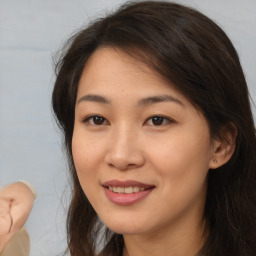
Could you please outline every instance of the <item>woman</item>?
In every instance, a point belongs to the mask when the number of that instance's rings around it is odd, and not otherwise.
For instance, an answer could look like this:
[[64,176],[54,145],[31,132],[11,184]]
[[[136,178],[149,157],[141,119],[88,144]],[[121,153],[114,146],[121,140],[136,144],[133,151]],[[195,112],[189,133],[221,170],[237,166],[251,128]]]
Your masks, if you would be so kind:
[[125,5],[116,12],[94,22],[71,38],[57,66],[57,77],[53,93],[53,108],[59,124],[63,131],[73,182],[72,199],[69,210],[67,224],[69,250],[72,256],[113,255],[168,255],[247,256],[256,254],[256,200],[255,189],[256,181],[255,132],[246,83],[236,51],[224,32],[212,21],[199,12],[181,5],[165,2],[147,1]]

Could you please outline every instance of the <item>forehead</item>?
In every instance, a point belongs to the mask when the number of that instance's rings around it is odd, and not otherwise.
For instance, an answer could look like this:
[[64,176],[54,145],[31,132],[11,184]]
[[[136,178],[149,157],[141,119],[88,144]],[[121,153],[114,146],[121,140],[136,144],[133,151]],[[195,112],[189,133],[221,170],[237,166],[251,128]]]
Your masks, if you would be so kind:
[[109,47],[104,47],[96,50],[88,60],[85,66],[79,82],[78,94],[90,92],[91,93],[101,92],[102,93],[115,94],[116,91],[122,92],[127,94],[127,96],[132,92],[141,97],[147,94],[167,93],[171,93],[177,96],[184,98],[182,94],[176,90],[173,84],[158,73],[153,69],[141,61],[132,57],[120,49]]

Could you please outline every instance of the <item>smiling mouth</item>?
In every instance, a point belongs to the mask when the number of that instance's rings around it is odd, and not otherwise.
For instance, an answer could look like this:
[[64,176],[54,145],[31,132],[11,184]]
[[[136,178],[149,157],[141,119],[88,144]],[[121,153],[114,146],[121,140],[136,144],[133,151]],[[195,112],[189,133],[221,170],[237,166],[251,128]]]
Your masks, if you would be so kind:
[[147,190],[147,188],[140,187],[136,186],[122,187],[110,186],[106,187],[111,191],[115,193],[126,194],[138,193],[138,192]]
[[102,185],[102,186],[111,191],[115,193],[124,194],[129,194],[136,193],[151,189],[156,187],[153,185],[147,184],[132,180],[121,181],[119,180],[109,180],[111,181],[104,182]]
[[137,181],[129,180],[124,181],[116,180],[111,180],[102,184],[103,187],[105,191],[105,194],[110,201],[118,205],[125,206],[132,205],[141,200],[149,196],[151,193],[156,187],[155,185],[145,184]]

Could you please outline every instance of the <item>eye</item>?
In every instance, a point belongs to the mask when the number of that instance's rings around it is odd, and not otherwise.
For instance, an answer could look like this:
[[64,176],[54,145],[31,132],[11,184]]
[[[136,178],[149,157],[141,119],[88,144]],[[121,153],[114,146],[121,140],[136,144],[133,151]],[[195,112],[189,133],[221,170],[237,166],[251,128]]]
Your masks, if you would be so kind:
[[153,116],[149,118],[148,118],[146,122],[148,125],[155,126],[160,126],[170,123],[175,122],[169,118],[161,116]]
[[98,126],[103,125],[107,125],[108,123],[108,122],[104,117],[97,115],[92,115],[94,116],[90,116],[86,118],[83,122],[90,125],[96,125]]

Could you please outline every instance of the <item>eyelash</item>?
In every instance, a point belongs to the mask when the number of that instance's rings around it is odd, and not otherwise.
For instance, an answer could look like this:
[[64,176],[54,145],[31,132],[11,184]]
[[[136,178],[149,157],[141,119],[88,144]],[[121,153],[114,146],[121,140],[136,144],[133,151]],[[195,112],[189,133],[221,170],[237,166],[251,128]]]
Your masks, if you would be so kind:
[[[107,122],[108,125],[110,123],[103,117],[99,115],[94,115],[86,117],[83,121],[83,123],[85,123],[89,125],[97,125],[95,126],[105,125],[102,123],[106,122]],[[103,122],[99,124],[97,124],[95,123],[96,119],[97,118],[102,120],[100,121],[104,121]],[[94,118],[94,122],[93,120]]]
[[[174,122],[175,121],[167,117],[160,115],[155,115],[150,117],[144,122],[146,123],[150,121],[151,119],[151,123],[150,126],[162,126],[166,124],[169,124]],[[83,121],[83,123],[85,123],[89,125],[101,126],[102,125],[109,125],[109,122],[103,117],[99,115],[93,115],[86,117]],[[154,124],[153,121],[159,122],[160,120],[160,123],[158,124]],[[98,120],[100,122],[97,124]]]
[[[161,126],[172,123],[175,121],[173,120],[168,117],[160,115],[154,115],[147,119],[145,123],[151,120],[152,123],[151,126]],[[155,117],[155,121],[159,121],[159,120],[156,119],[160,119],[160,123],[161,124],[153,124],[154,120],[153,122],[154,119]]]

